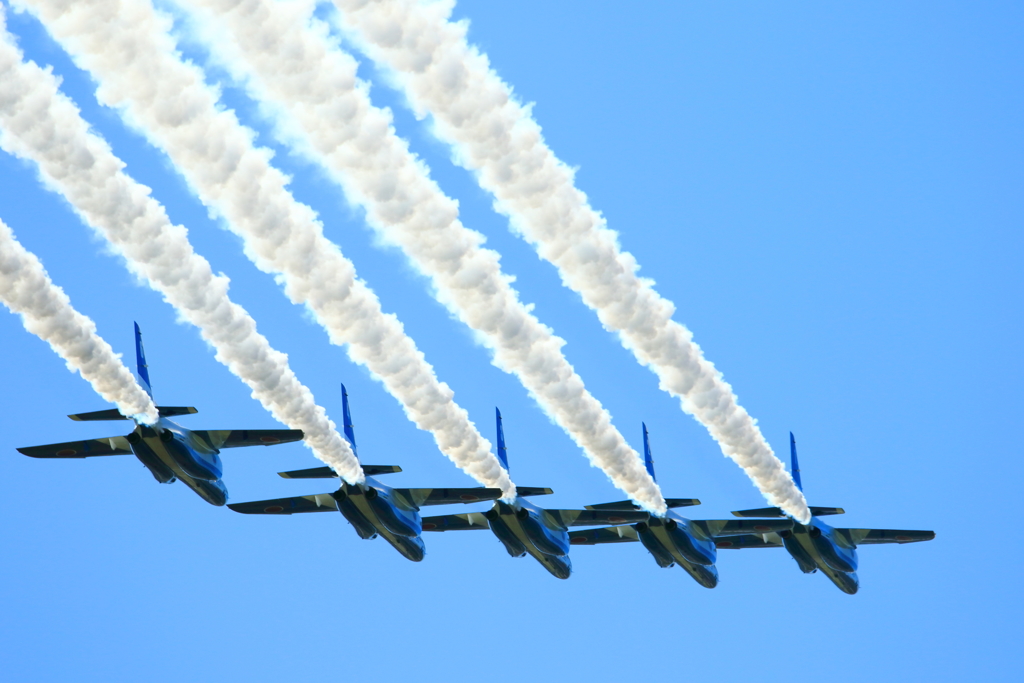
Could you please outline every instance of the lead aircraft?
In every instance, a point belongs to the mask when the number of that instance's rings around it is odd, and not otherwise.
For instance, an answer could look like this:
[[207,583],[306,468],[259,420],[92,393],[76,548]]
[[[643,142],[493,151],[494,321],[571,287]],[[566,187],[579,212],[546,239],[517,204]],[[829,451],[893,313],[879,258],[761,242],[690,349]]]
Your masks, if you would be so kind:
[[[418,563],[425,557],[425,545],[420,535],[424,527],[418,508],[424,506],[474,502],[498,499],[503,492],[497,488],[391,488],[376,481],[371,476],[402,472],[399,466],[361,465],[366,478],[364,484],[350,484],[343,481],[336,492],[233,504],[228,507],[238,513],[284,515],[303,513],[337,511],[343,515],[362,539],[372,539],[381,536],[407,559]],[[297,479],[337,478],[337,474],[327,466],[279,473],[282,478]],[[347,391],[342,383],[344,433],[353,451],[358,456]]]
[[[790,530],[758,536],[741,536],[718,546],[728,548],[785,547],[804,573],[813,573],[820,569],[839,589],[848,594],[856,594],[859,588],[857,549],[860,545],[921,542],[934,539],[935,531],[835,528],[820,520],[819,516],[844,514],[844,509],[810,506],[812,517],[807,525],[795,523]],[[780,517],[786,514],[776,507],[732,512],[739,517]],[[794,435],[790,434],[792,476],[798,488],[803,491]]]
[[[228,492],[222,480],[223,468],[219,455],[220,449],[246,446],[269,445],[298,441],[304,437],[301,430],[274,429],[270,430],[189,430],[166,418],[173,416],[195,414],[197,408],[158,406],[159,420],[151,426],[137,422],[135,429],[127,435],[30,447],[17,448],[19,452],[34,458],[84,458],[102,456],[134,454],[160,483],[172,483],[179,479],[209,503],[220,507],[226,503]],[[136,322],[135,335],[138,375],[146,392],[153,397],[140,329]],[[127,420],[115,409],[68,415],[73,421]]]
[[[517,497],[510,502],[499,500],[488,511],[430,517],[423,519],[423,531],[491,530],[512,557],[532,556],[550,573],[559,579],[567,579],[571,574],[569,526],[591,526],[600,524],[645,521],[650,515],[646,512],[631,510],[571,510],[543,509],[524,499],[526,495],[551,494],[552,490],[517,487]],[[508,471],[507,451],[500,412],[496,407],[496,425],[498,445],[498,456],[504,468]]]
[[[671,508],[699,505],[700,501],[696,499],[666,498],[669,510],[664,518],[652,516],[649,520],[632,525],[607,527],[569,532],[570,542],[575,545],[592,545],[641,541],[661,568],[667,568],[677,564],[701,585],[707,588],[716,588],[719,579],[716,567],[716,544],[724,538],[755,533],[784,532],[794,527],[792,520],[690,520],[674,512]],[[645,465],[649,474],[655,479],[654,464],[646,425],[642,423]],[[587,506],[587,509],[616,510],[632,510],[638,508],[631,500]]]

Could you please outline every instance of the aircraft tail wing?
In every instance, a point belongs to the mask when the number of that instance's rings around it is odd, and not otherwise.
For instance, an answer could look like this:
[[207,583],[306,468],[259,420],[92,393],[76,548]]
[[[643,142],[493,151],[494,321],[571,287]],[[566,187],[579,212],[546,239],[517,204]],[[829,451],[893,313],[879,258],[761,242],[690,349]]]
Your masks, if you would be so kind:
[[715,540],[716,548],[721,549],[769,548],[780,547],[784,545],[780,535],[773,533],[766,534],[753,534],[725,537]]
[[[325,466],[313,468],[281,472],[278,473],[280,477],[290,479],[307,479],[338,478],[338,474],[333,471],[330,467]],[[368,465],[362,465],[362,469],[367,476],[378,476],[384,474],[401,472],[402,468],[398,466]]]
[[732,514],[737,517],[784,517],[785,513],[778,507],[768,507],[766,508],[751,509],[738,511],[733,511]]
[[[739,517],[782,517],[787,516],[779,507],[768,507],[755,509],[736,511],[731,512],[733,515]],[[845,514],[845,509],[836,507],[829,507],[809,506],[812,516],[821,516]]]
[[217,449],[253,446],[266,446],[303,440],[304,435],[301,430],[279,429],[271,429],[269,430],[195,430],[193,433]]
[[474,487],[476,488],[430,488],[408,489],[394,489],[395,493],[404,497],[416,507],[451,504],[470,503],[499,499],[502,495],[502,489],[492,488]]
[[[121,414],[117,409],[102,410],[68,415],[69,418],[75,421],[100,421],[123,420],[131,419]],[[164,417],[194,414],[198,412],[195,407],[185,406],[158,406],[157,410],[161,418]]]
[[738,536],[750,534],[764,534],[792,529],[793,521],[786,519],[696,520],[691,520],[691,524],[699,528],[709,537],[717,539],[721,537]]
[[[607,503],[583,506],[587,510],[641,510],[640,506],[629,500]],[[700,505],[701,501],[697,499],[671,498],[666,498],[665,500],[668,508],[676,508]]]
[[874,544],[907,543],[929,541],[935,539],[935,532],[930,530],[903,530],[881,529],[836,529],[837,532],[846,536],[855,546]]
[[639,541],[639,537],[635,529],[630,525],[623,525],[573,531],[569,532],[570,543],[574,545],[593,545],[614,543],[633,542]]
[[30,457],[39,458],[86,458],[90,457],[133,454],[127,439],[123,436],[112,437],[28,447],[16,448],[19,452]]
[[621,510],[570,510],[546,509],[546,513],[551,516],[564,527],[577,526],[588,526],[642,522],[647,521],[651,515],[645,511]]
[[287,515],[299,513],[334,511],[338,510],[337,503],[331,494],[315,494],[313,495],[229,504],[228,507],[234,511],[245,514],[274,514]]
[[490,528],[484,513],[474,512],[470,513],[424,517],[422,521],[422,530],[439,532],[465,530],[485,530]]
[[548,495],[553,493],[552,488],[540,487],[533,487],[517,486],[516,489],[517,495],[521,497],[525,497],[543,495]]

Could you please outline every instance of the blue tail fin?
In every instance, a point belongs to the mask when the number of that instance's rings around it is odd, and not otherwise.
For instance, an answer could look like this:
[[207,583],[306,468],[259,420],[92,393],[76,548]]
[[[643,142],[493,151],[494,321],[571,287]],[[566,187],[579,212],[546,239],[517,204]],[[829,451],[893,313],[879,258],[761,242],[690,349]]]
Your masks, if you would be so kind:
[[797,451],[794,437],[792,432],[790,432],[791,460],[791,473],[796,485],[801,492],[803,491],[797,455]]
[[500,410],[496,407],[496,423],[497,439],[498,443],[497,448],[498,457],[506,471],[508,472],[509,468],[507,457],[507,450],[503,431],[502,420]]
[[656,481],[653,458],[649,442],[649,435],[645,423],[642,423],[643,429],[644,451],[644,460],[646,469],[652,478],[652,479]]
[[351,446],[354,453],[358,456],[353,424],[350,412],[347,390],[342,382],[341,387],[342,391],[343,407],[344,434]]
[[153,394],[145,354],[142,341],[141,331],[139,325],[134,322],[136,351],[137,361],[137,371],[143,387],[152,400]]

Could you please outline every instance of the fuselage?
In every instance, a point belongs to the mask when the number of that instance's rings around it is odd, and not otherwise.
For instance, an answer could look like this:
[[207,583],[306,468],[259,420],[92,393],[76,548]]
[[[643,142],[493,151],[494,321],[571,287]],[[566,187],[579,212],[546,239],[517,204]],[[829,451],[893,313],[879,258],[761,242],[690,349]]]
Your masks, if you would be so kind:
[[218,450],[191,431],[165,418],[161,418],[152,426],[140,425],[126,437],[134,454],[160,483],[170,483],[179,479],[209,503],[221,507],[227,502],[228,492],[222,480],[223,469]]
[[706,535],[703,530],[692,524],[690,520],[670,510],[664,518],[652,517],[648,521],[633,525],[642,543],[654,557],[660,567],[670,567],[674,562],[685,570],[701,585],[708,588],[714,588],[718,582],[718,573],[714,565],[717,558],[717,552],[714,540]]
[[858,559],[855,545],[818,517],[813,517],[807,526],[796,522],[791,530],[779,533],[785,547],[804,573],[811,573],[819,569],[842,590],[849,594],[857,593],[859,582],[856,572],[858,565]]
[[362,539],[371,539],[380,535],[405,557],[415,562],[421,561],[425,556],[425,545],[421,537],[423,519],[415,505],[393,489],[380,483],[371,477],[367,477],[364,484],[350,484],[343,482],[338,490],[330,494],[337,503],[339,511],[352,525]]
[[521,557],[528,554],[534,558],[553,575],[561,579],[568,579],[572,570],[568,555],[570,546],[568,531],[550,513],[518,496],[511,504],[499,500],[484,514],[492,531],[512,557]]

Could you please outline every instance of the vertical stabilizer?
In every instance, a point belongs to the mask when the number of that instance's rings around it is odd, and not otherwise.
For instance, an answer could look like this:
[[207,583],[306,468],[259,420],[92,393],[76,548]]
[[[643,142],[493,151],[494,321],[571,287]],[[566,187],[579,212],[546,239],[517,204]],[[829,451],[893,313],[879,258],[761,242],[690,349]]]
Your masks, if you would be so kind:
[[141,331],[139,326],[136,321],[134,324],[136,353],[137,359],[137,372],[141,381],[142,386],[152,400],[153,394],[142,340]]
[[347,391],[343,382],[341,385],[343,404],[344,435],[350,444],[354,454],[358,457],[356,442],[354,432],[354,427],[351,416]]
[[790,431],[791,461],[791,474],[796,485],[801,492],[803,491],[800,473],[800,470],[797,457],[797,452],[794,435]]
[[507,450],[503,431],[502,420],[500,410],[496,407],[496,420],[497,442],[498,442],[497,449],[498,457],[507,473],[509,471],[509,467],[507,457]]
[[649,473],[652,479],[656,481],[653,458],[649,442],[649,437],[647,428],[645,423],[642,423],[643,429],[644,455],[644,461],[647,472]]

